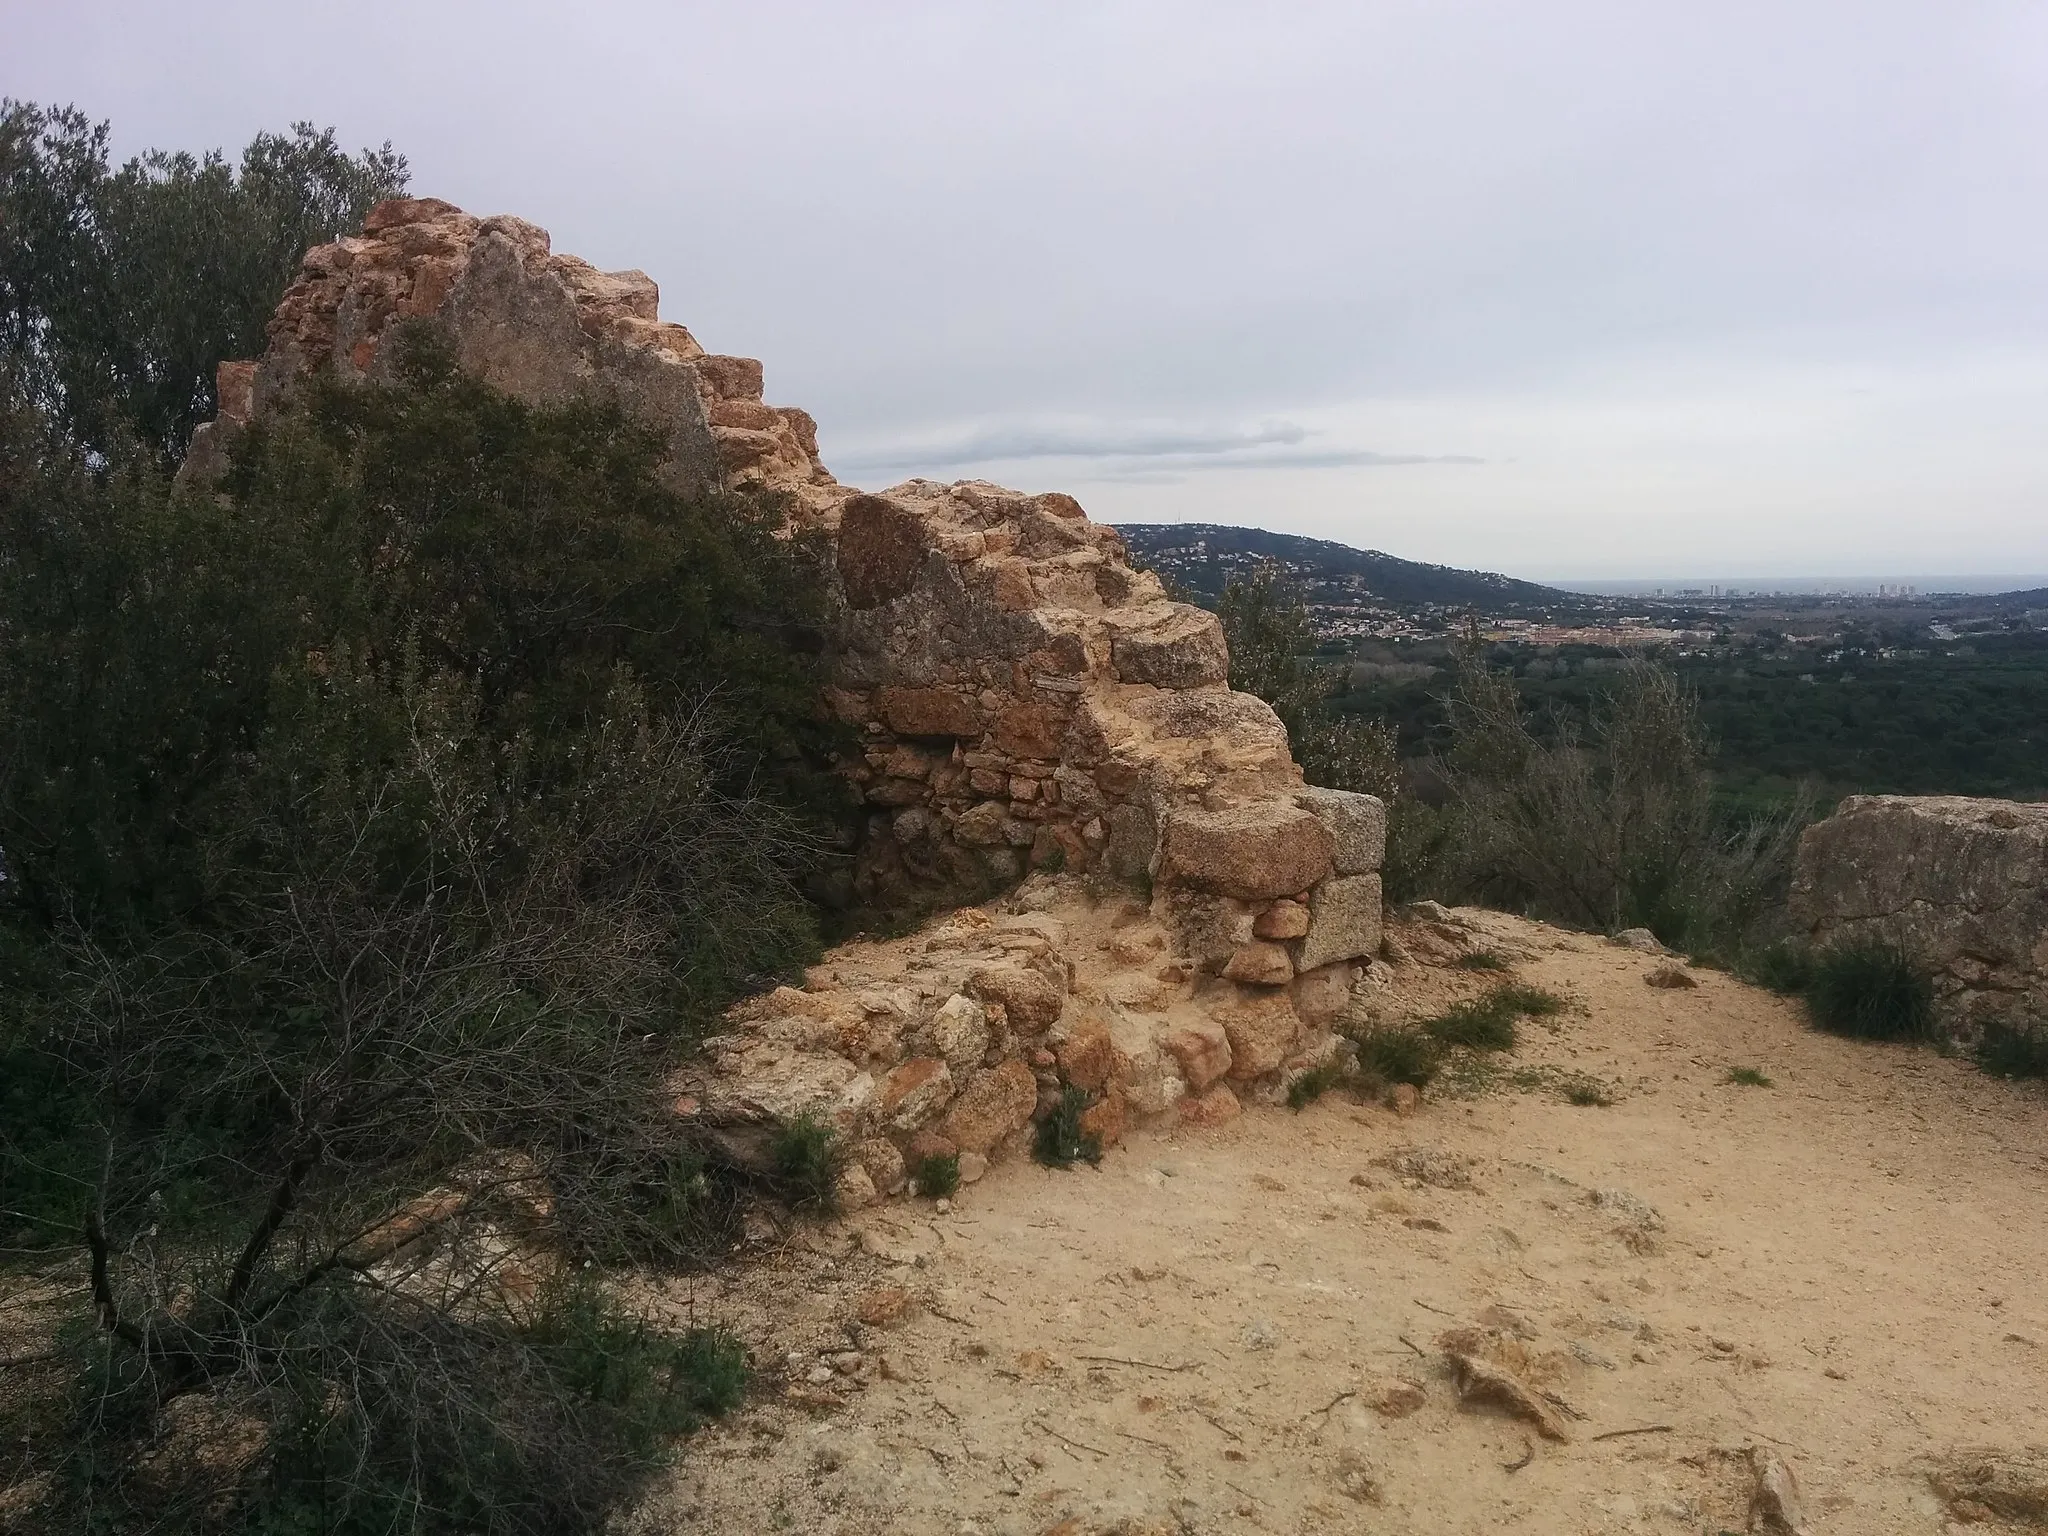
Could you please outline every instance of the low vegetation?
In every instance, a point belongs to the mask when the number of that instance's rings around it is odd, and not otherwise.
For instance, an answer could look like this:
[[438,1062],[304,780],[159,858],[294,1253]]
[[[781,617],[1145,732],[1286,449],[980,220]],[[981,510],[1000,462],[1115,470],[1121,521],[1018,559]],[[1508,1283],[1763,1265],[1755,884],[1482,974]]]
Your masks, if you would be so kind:
[[1930,1039],[1933,1033],[1933,990],[1929,980],[1896,945],[1875,941],[1858,941],[1814,953],[1802,992],[1810,1017],[1817,1026],[1832,1033],[1870,1040],[1915,1041]]
[[957,1192],[961,1181],[959,1153],[929,1154],[918,1159],[911,1172],[918,1194],[931,1198],[948,1198]]
[[[224,354],[251,353],[300,252],[403,183],[395,156],[348,157],[311,132],[257,141],[239,167],[169,156],[106,171],[103,129],[10,103],[0,114],[7,334],[0,337],[0,817],[0,1207],[8,1248],[83,1279],[44,1388],[9,1393],[5,1482],[48,1471],[51,1528],[188,1529],[223,1491],[163,1484],[142,1455],[182,1415],[212,1416],[261,1449],[229,1503],[247,1530],[596,1531],[687,1428],[738,1400],[745,1358],[727,1334],[670,1330],[620,1308],[608,1265],[710,1263],[726,1251],[750,1185],[672,1114],[671,1072],[731,999],[807,961],[818,934],[801,886],[824,859],[837,802],[825,761],[837,735],[815,710],[821,581],[768,502],[677,495],[660,476],[663,443],[607,406],[527,407],[460,374],[431,330],[408,333],[396,377],[371,388],[324,384],[244,438],[221,485],[173,495],[169,477]],[[774,1190],[822,1206],[837,1164],[829,1129],[799,1122],[776,1136]],[[245,267],[213,263],[219,242],[254,255]],[[112,358],[108,324],[139,350]]]
[[1726,1080],[1732,1085],[1767,1088],[1774,1086],[1772,1079],[1759,1069],[1752,1067],[1734,1067],[1729,1070]]
[[832,1127],[808,1111],[776,1127],[770,1143],[770,1160],[775,1180],[792,1205],[805,1210],[829,1212],[836,1208],[835,1184],[844,1163],[844,1148]]
[[1441,1067],[1442,1048],[1430,1035],[1413,1028],[1380,1026],[1367,1029],[1353,1035],[1358,1070],[1368,1081],[1386,1085],[1407,1084],[1419,1089],[1426,1087],[1436,1076]]
[[1100,1139],[1093,1133],[1083,1129],[1083,1118],[1091,1102],[1088,1094],[1076,1086],[1068,1085],[1062,1089],[1058,1103],[1039,1123],[1035,1134],[1034,1157],[1048,1167],[1071,1168],[1076,1162],[1099,1163],[1101,1156]]
[[1986,1024],[1976,1051],[1976,1059],[1986,1072],[2005,1078],[2048,1078],[2048,1028],[2039,1023],[2019,1023],[1995,1020]]

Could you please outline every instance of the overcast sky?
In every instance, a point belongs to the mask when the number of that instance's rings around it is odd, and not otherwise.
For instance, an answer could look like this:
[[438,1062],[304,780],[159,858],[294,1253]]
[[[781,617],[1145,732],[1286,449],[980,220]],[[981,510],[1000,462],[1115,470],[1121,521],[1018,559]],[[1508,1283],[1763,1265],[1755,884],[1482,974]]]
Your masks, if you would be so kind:
[[118,148],[240,146],[257,130],[308,117],[356,145],[389,139],[411,159],[415,191],[545,224],[559,249],[656,277],[664,310],[711,348],[765,359],[771,400],[811,409],[835,473],[873,487],[917,473],[1071,490],[1102,520],[1241,522],[1534,577],[2048,572],[2048,7],[2038,0],[1298,3],[677,3],[112,3],[0,0],[0,92],[111,118]]

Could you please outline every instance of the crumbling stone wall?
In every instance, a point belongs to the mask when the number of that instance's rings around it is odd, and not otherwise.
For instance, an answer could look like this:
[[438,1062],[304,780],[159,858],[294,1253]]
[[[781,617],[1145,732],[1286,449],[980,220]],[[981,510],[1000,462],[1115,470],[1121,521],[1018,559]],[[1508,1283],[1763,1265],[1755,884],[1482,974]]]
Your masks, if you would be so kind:
[[[1058,935],[1089,919],[987,935],[964,914],[933,930],[946,941],[893,992],[850,996],[827,965],[804,993],[785,989],[741,1009],[710,1055],[715,1071],[681,1097],[737,1148],[757,1143],[762,1126],[805,1110],[826,1114],[867,1152],[877,1189],[904,1155],[943,1144],[980,1156],[1011,1144],[1068,1082],[1090,1090],[1103,1135],[1186,1102],[1211,1119],[1236,1107],[1234,1085],[1268,1089],[1330,1048],[1330,1028],[1379,945],[1384,809],[1373,798],[1305,787],[1279,720],[1263,701],[1228,689],[1228,651],[1216,616],[1173,600],[1071,496],[916,480],[870,495],[839,484],[819,461],[814,423],[802,410],[764,405],[760,363],[706,353],[684,327],[659,319],[656,285],[641,272],[605,273],[553,250],[546,232],[513,217],[477,218],[436,199],[400,199],[374,208],[362,233],[312,250],[272,321],[264,358],[222,365],[220,418],[197,435],[185,470],[188,488],[216,473],[234,433],[320,372],[369,381],[391,375],[397,324],[411,317],[438,325],[463,368],[516,396],[545,403],[591,393],[616,400],[666,436],[666,474],[683,490],[758,487],[784,494],[793,523],[831,538],[838,617],[827,706],[858,729],[862,748],[844,767],[867,812],[854,878],[858,896],[877,906],[1011,886],[1032,870],[1084,878],[1093,903],[1111,892],[1128,928],[1119,948],[1068,953]],[[1016,980],[988,947],[1027,950],[1043,986]],[[1120,981],[1106,989],[1083,978],[1105,964]]]
[[1896,943],[1935,979],[1937,1013],[1945,1028],[1962,1040],[1974,1039],[1988,1021],[2048,1020],[2048,806],[1962,797],[1857,796],[1846,799],[1835,814],[1805,831],[1799,848],[1791,897],[1792,912],[1808,940],[1820,946],[1872,937]]

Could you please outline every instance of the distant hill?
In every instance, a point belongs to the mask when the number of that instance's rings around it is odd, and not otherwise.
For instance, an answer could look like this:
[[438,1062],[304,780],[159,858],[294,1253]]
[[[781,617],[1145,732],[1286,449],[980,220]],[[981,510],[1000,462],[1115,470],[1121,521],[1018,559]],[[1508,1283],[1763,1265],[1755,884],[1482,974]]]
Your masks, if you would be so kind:
[[1359,601],[1369,597],[1394,609],[1477,607],[1485,612],[1579,606],[1584,597],[1502,575],[1405,560],[1374,550],[1362,550],[1339,543],[1249,528],[1200,524],[1119,524],[1116,528],[1137,560],[1208,600],[1217,598],[1231,575],[1269,559],[1285,562],[1312,601]]

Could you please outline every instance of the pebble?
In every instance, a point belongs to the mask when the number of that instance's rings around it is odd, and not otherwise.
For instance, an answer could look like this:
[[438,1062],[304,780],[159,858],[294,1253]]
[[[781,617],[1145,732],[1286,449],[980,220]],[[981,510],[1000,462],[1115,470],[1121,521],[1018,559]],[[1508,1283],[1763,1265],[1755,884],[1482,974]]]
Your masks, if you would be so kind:
[[941,1215],[950,1213],[952,1206],[951,1200],[945,1197],[939,1197],[933,1205],[936,1212]]

